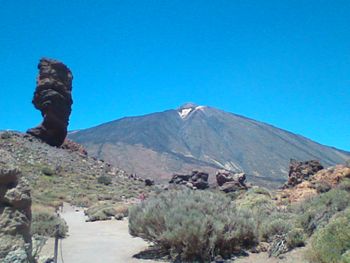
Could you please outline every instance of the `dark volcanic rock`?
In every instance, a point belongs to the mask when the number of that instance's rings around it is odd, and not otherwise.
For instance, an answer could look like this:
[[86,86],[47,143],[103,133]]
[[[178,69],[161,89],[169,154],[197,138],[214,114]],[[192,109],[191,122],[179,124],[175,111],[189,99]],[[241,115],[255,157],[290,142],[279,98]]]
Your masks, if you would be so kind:
[[197,189],[201,189],[201,190],[205,189],[209,187],[208,179],[210,174],[206,173],[197,171],[193,171],[190,175],[183,175],[175,174],[169,182],[171,184],[178,184],[185,185],[190,188]]
[[43,58],[38,65],[39,73],[37,80],[37,86],[34,94],[33,103],[36,108],[41,111],[41,113],[44,119],[42,123],[37,127],[28,130],[27,133],[39,138],[52,146],[60,146],[62,145],[67,134],[67,127],[69,123],[69,117],[71,112],[72,98],[71,94],[72,88],[72,81],[73,77],[69,68],[59,61]]
[[216,179],[219,186],[221,186],[227,182],[235,181],[242,185],[245,185],[246,176],[245,173],[234,173],[224,170],[219,170],[216,174]]
[[7,162],[14,163],[14,160],[11,161],[8,155],[4,152],[0,150],[0,234],[0,262],[16,262],[20,263],[29,262],[34,262],[32,256],[32,244],[30,232],[31,216],[31,198],[29,186],[25,179],[21,176],[21,172],[17,169],[8,164]]
[[305,161],[299,161],[292,159],[291,158],[289,168],[289,172],[287,186],[294,186],[308,179],[308,178],[324,168],[319,161],[315,160]]
[[219,186],[221,190],[227,193],[236,191],[240,190],[244,190],[248,189],[248,188],[245,182],[246,178],[246,177],[245,173],[234,173],[227,171],[223,170],[219,170],[216,174],[216,179]]
[[150,179],[146,178],[148,179],[145,179],[145,184],[146,186],[150,186],[154,185],[154,180]]

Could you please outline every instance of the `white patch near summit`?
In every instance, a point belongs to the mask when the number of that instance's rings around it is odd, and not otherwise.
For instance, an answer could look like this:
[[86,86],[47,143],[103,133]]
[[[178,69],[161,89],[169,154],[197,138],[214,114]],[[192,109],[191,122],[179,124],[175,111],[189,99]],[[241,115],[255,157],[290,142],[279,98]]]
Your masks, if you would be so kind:
[[189,116],[190,113],[195,111],[198,110],[204,110],[205,106],[195,106],[197,107],[183,108],[178,111],[178,112],[181,118],[184,119],[188,116]]
[[180,117],[183,119],[187,117],[188,115],[192,110],[192,108],[189,108],[185,109],[181,109],[181,111],[179,113]]

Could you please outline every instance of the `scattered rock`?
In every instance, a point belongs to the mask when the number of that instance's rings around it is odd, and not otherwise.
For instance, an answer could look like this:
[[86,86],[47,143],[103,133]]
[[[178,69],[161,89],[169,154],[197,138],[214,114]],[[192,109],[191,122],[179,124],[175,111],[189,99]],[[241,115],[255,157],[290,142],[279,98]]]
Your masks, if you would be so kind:
[[204,172],[194,171],[189,175],[183,175],[175,174],[169,182],[170,184],[174,184],[185,185],[190,188],[193,189],[198,189],[203,190],[209,187],[208,178],[209,178],[209,174]]
[[40,61],[38,66],[39,72],[37,79],[37,86],[34,94],[33,103],[36,108],[41,111],[43,118],[43,122],[38,126],[27,131],[27,133],[32,135],[38,138],[52,146],[56,146],[58,147],[62,145],[67,135],[67,128],[71,111],[72,99],[71,93],[72,89],[72,81],[73,77],[71,72],[67,66],[60,62],[55,60],[43,58]]
[[221,190],[227,193],[230,192],[234,192],[240,190],[244,190],[248,189],[248,187],[245,182],[246,178],[246,177],[245,173],[234,173],[224,170],[219,170],[216,174],[216,179],[220,189]]
[[80,144],[66,138],[64,141],[63,146],[62,144],[61,148],[69,151],[70,152],[75,152],[83,156],[87,156],[88,154],[86,150],[83,145]]

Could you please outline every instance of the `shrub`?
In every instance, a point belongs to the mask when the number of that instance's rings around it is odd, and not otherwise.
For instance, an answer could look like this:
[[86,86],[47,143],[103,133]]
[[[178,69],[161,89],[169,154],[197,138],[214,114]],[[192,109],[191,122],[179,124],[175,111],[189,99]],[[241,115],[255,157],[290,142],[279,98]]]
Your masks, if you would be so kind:
[[41,171],[44,175],[49,176],[53,176],[55,173],[56,172],[52,169],[48,167],[43,167]]
[[262,229],[265,221],[269,221],[274,213],[277,213],[277,208],[275,204],[272,200],[269,194],[262,188],[254,188],[249,190],[244,194],[239,197],[235,202],[239,209],[248,209],[252,214],[256,223],[256,227],[259,233],[259,236],[262,237]]
[[58,226],[58,236],[61,238],[65,238],[68,231],[68,227],[66,223],[62,218],[58,217],[54,214],[49,212],[45,212],[41,211],[42,212],[34,212],[32,217],[31,232],[32,235],[37,234],[42,236],[53,237],[55,236],[56,230],[56,226]]
[[341,262],[341,260],[346,263],[349,258],[348,252],[350,249],[350,208],[336,216],[331,220],[329,224],[324,227],[317,230],[314,235],[311,242],[310,256],[311,262],[328,263],[332,263]]
[[294,249],[292,248],[300,247],[305,245],[306,237],[306,235],[303,229],[299,228],[295,228],[288,232],[286,238],[287,244],[289,249]]
[[331,186],[326,182],[323,182],[321,181],[316,183],[315,188],[318,194],[319,193],[323,193],[327,192],[331,190]]
[[344,190],[348,192],[350,192],[350,179],[346,178],[342,180],[338,186],[338,187],[340,190]]
[[88,217],[88,221],[99,221],[108,220],[112,218],[112,217],[119,218],[123,218],[127,216],[128,216],[128,208],[126,205],[122,204],[116,204],[109,202],[100,202],[96,204],[85,210],[85,215],[89,216]]
[[129,232],[134,236],[138,236],[154,243],[160,247],[168,251],[173,259],[177,259],[183,261],[208,261],[218,255],[229,257],[237,248],[244,247],[248,247],[256,243],[257,239],[257,235],[256,224],[251,212],[246,209],[237,209],[231,201],[224,194],[216,192],[200,191],[193,191],[186,189],[181,190],[165,192],[150,198],[140,204],[133,207],[129,210]]
[[104,175],[101,176],[97,178],[98,183],[106,185],[108,185],[112,184],[112,180],[111,177]]
[[258,194],[265,195],[271,198],[271,194],[266,188],[260,187],[254,187],[250,189],[249,192],[252,193]]
[[263,239],[263,240],[267,241],[271,241],[272,238],[277,235],[283,235],[289,232],[292,228],[292,224],[282,218],[276,218],[274,219],[269,219],[265,220],[261,226],[261,228],[260,232]]
[[341,263],[350,263],[350,249],[348,250],[342,255],[341,259]]
[[332,216],[338,212],[342,211],[347,208],[350,204],[350,193],[346,191],[338,189],[333,189],[326,193],[321,194],[304,202],[297,208],[297,212],[299,215],[298,220],[298,224],[310,235],[317,229],[327,224]]

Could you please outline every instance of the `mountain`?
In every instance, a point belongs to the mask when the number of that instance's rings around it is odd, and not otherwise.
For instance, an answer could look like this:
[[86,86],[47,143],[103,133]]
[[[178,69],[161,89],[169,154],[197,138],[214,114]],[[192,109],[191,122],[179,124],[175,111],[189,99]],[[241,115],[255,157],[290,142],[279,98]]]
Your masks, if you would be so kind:
[[210,107],[187,103],[179,108],[137,117],[129,117],[110,122],[88,129],[76,131],[68,136],[73,140],[84,145],[89,153],[94,156],[105,160],[130,173],[157,179],[168,179],[171,174],[187,172],[193,169],[203,170],[213,173],[218,169],[224,169],[232,171],[243,171],[248,174],[248,180],[258,184],[270,187],[274,187],[284,182],[287,176],[288,165],[291,158],[303,160],[312,159],[320,160],[324,166],[328,166],[343,162],[350,157],[350,153],[322,145],[303,137],[258,121]]

